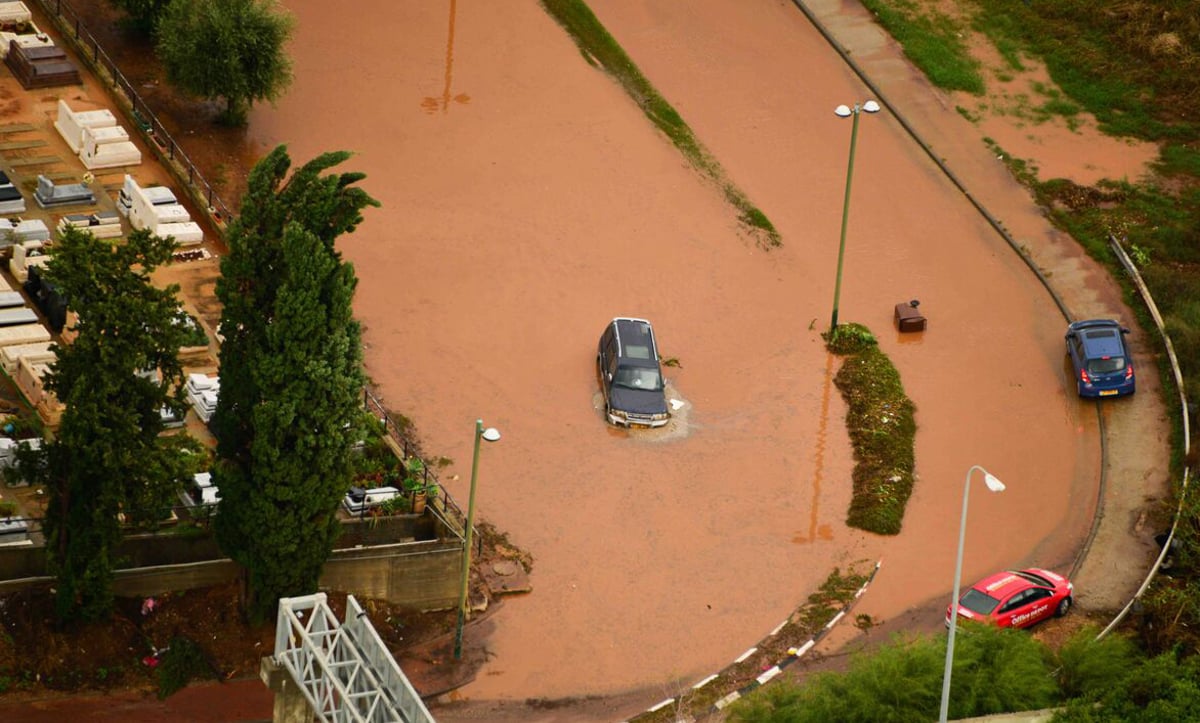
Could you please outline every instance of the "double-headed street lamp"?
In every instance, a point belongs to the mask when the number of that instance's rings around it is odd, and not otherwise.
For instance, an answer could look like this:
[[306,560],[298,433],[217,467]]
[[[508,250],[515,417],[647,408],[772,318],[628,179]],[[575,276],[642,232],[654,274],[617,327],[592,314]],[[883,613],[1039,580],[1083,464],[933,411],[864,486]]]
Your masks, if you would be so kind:
[[463,633],[466,617],[475,508],[475,497],[481,440],[494,442],[500,439],[500,432],[494,428],[484,429],[482,420],[477,418],[474,440],[474,449],[469,492],[468,509],[464,539],[462,569],[455,639],[453,655],[456,660],[461,658]]
[[833,111],[840,117],[853,117],[847,175],[842,218],[835,286],[830,332],[836,331],[838,320],[838,310],[841,284],[852,177],[854,165],[856,141],[860,112],[875,113],[882,108],[875,100],[868,100],[861,104],[856,104],[852,107],[840,105]]
[[984,474],[984,481],[990,492],[1003,492],[1006,486],[998,479],[981,466],[975,464],[967,472],[964,487],[963,501],[953,590],[950,608],[950,617],[948,625],[948,637],[939,720],[942,723],[947,721],[954,646],[959,606],[959,595],[969,493],[969,486],[972,472],[978,470]]

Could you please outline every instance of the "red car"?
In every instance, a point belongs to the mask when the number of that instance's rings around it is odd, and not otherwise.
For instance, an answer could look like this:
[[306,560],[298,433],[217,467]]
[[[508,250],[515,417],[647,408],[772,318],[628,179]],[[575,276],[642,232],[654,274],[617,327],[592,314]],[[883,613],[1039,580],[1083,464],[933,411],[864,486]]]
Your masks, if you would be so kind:
[[[1001,627],[1025,628],[1052,616],[1060,617],[1066,614],[1072,605],[1073,586],[1066,578],[1044,569],[1031,568],[1026,570],[1000,572],[987,577],[970,587],[959,599],[959,616],[963,619],[991,623]],[[945,622],[949,625],[952,606],[948,606]]]

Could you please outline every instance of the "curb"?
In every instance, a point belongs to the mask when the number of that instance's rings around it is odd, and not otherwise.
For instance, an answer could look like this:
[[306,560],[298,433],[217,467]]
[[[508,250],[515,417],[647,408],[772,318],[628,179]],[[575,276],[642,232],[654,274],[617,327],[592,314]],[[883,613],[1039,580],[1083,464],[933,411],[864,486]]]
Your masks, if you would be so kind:
[[[716,713],[765,684],[781,673],[784,668],[796,662],[815,647],[837,623],[841,621],[866,591],[878,572],[882,564],[882,560],[878,560],[864,582],[855,593],[852,599],[845,604],[834,617],[806,642],[802,646],[790,648],[786,657],[764,671],[752,682],[722,697],[708,709],[707,713]],[[733,661],[732,665],[740,664],[754,654],[763,643],[776,635],[790,623],[790,617],[773,629],[759,645],[748,649]],[[635,720],[640,716],[654,713],[676,702],[680,698],[672,697],[659,702],[628,720]],[[691,686],[690,690],[696,691],[720,679],[723,671],[708,676]]]

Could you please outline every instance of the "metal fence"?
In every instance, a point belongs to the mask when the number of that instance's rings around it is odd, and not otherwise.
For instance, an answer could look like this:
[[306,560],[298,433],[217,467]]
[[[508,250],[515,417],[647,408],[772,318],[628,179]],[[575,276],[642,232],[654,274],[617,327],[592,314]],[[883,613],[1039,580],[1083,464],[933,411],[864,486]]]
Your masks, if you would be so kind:
[[[439,492],[432,500],[428,508],[438,517],[446,528],[462,536],[465,530],[465,515],[446,489],[439,482],[427,461],[421,460],[425,485],[436,485]],[[396,442],[406,459],[417,455],[415,447],[401,426],[394,421],[380,399],[368,388],[363,388],[363,404],[369,413],[381,420],[386,434]]]
[[114,91],[114,97],[147,144],[159,154],[166,165],[174,171],[218,231],[232,218],[231,210],[154,114],[129,81],[84,25],[78,13],[64,0],[38,0],[39,5],[96,75]]

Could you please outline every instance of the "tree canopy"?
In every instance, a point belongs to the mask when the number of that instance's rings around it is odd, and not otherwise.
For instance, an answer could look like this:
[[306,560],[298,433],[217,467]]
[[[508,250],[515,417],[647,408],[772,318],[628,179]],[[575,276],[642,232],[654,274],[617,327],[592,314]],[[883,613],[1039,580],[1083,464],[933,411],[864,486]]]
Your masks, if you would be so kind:
[[240,215],[231,228],[216,293],[223,305],[220,397],[212,426],[218,442],[214,480],[222,495],[215,526],[222,549],[245,569],[248,616],[258,621],[272,614],[279,598],[313,592],[338,530],[336,512],[350,484],[352,444],[362,438],[361,394],[365,379],[362,369],[361,332],[351,307],[357,277],[334,246],[338,236],[353,231],[362,218],[361,210],[379,203],[354,185],[363,174],[325,172],[350,157],[348,153],[325,153],[287,176],[292,162],[282,145],[257,164],[250,176]]
[[117,515],[123,512],[131,522],[154,524],[170,506],[182,467],[181,442],[160,436],[165,427],[162,412],[165,407],[182,412],[182,371],[176,355],[186,333],[176,287],[156,288],[149,275],[170,257],[176,243],[136,230],[123,244],[115,245],[69,227],[55,244],[55,251],[44,276],[66,299],[78,318],[73,327],[78,334],[72,343],[56,345],[57,356],[45,383],[65,406],[57,436],[38,454],[22,460],[22,472],[45,487],[49,496],[45,524],[49,565],[56,578],[56,612],[61,619],[99,619],[111,612],[114,550],[122,535]]
[[136,32],[146,36],[152,35],[157,25],[158,20],[168,5],[173,0],[113,0],[114,4],[124,10],[127,16],[126,24]]
[[255,101],[276,101],[291,82],[291,63],[284,48],[293,31],[294,19],[279,9],[273,0],[172,0],[161,14],[157,27],[156,52],[166,71],[169,81],[187,93],[211,100],[225,100],[222,122],[240,126],[246,122],[249,109]]

